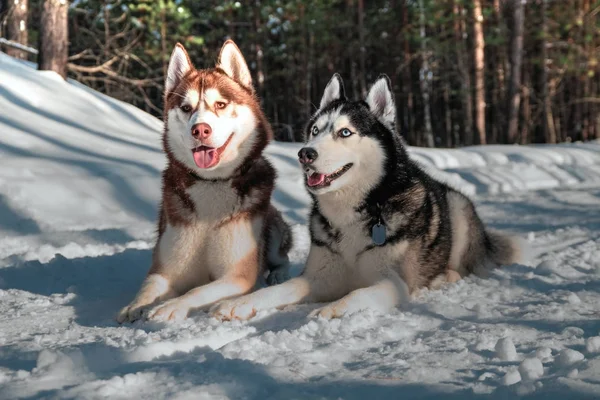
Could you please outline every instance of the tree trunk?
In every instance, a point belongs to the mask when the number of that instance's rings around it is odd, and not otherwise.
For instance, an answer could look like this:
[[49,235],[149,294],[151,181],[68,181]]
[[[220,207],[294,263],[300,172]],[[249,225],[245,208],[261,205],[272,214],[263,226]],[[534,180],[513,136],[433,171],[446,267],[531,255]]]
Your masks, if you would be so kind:
[[511,64],[508,103],[508,128],[507,133],[508,144],[516,143],[518,135],[518,124],[519,118],[521,75],[523,47],[523,38],[524,22],[523,5],[521,0],[511,0],[510,9],[512,16],[512,31],[510,56]]
[[[504,66],[505,60],[506,48],[498,43],[491,49],[491,57],[489,66],[493,72],[492,77],[493,85],[491,117],[491,136],[489,142],[494,143],[507,142],[504,136],[506,127],[506,112],[505,103],[506,99],[505,88],[505,71]],[[505,7],[501,5],[500,0],[493,0],[493,14],[492,25],[495,26],[495,39],[499,43],[499,38],[506,36],[507,32],[506,25],[503,21],[503,11]]]
[[264,85],[265,77],[263,61],[264,56],[261,44],[263,36],[262,35],[262,24],[260,14],[261,3],[260,0],[255,0],[254,15],[255,39],[254,45],[256,60],[256,88],[260,99],[262,99],[264,92]]
[[[359,67],[357,67],[355,41],[355,30],[347,29],[345,33],[346,46],[345,47],[346,51],[345,52],[350,70],[350,85],[345,87],[348,97],[352,97],[354,99],[360,98],[360,90],[358,81],[361,79],[357,76],[360,74]],[[346,0],[346,5],[345,10],[349,18],[353,21],[355,17],[354,13],[355,11],[354,0]],[[347,92],[352,91],[351,95]]]
[[523,69],[522,101],[522,114],[523,126],[520,133],[519,143],[524,145],[531,142],[530,136],[531,130],[531,117],[530,94],[530,88],[531,86],[529,76],[529,66]]
[[162,0],[160,3],[161,10],[160,8],[160,21],[161,53],[161,57],[163,73],[163,76],[167,77],[169,58],[168,60],[167,38],[166,40],[167,32],[166,5]]
[[401,0],[402,5],[401,6],[403,37],[403,59],[404,67],[402,71],[402,92],[404,93],[405,109],[403,112],[403,120],[402,127],[407,140],[414,145],[415,135],[413,123],[414,119],[413,104],[413,97],[411,73],[411,56],[409,36],[407,30],[409,25],[408,10],[408,0]]
[[547,15],[546,17],[547,0],[541,0],[541,17],[542,18],[540,51],[541,57],[541,84],[542,92],[543,122],[544,137],[546,143],[556,143],[556,133],[554,127],[548,82],[547,53],[547,36],[548,32],[547,27]]
[[359,79],[361,98],[365,98],[367,94],[366,81],[366,63],[365,59],[366,55],[365,41],[364,22],[364,0],[358,0],[357,4],[358,12],[358,19],[359,41]]
[[423,101],[424,123],[424,129],[426,145],[429,147],[434,147],[434,140],[431,123],[430,100],[430,82],[432,73],[429,67],[429,62],[428,60],[429,56],[426,41],[427,40],[425,24],[425,12],[423,2],[423,0],[419,0],[420,20],[420,27],[421,53],[422,63],[419,78]]
[[[592,140],[600,138],[598,134],[599,133],[598,128],[599,128],[598,124],[600,120],[598,112],[598,106],[592,103],[590,106],[590,113],[591,129],[590,140]],[[599,93],[599,87],[597,79],[593,79],[591,83],[591,93]],[[595,71],[596,75],[599,72]]]
[[308,28],[308,34],[307,43],[308,47],[307,54],[307,62],[305,80],[306,100],[306,113],[305,117],[308,121],[313,112],[313,106],[311,94],[312,92],[313,70],[313,58],[314,38],[314,34],[309,26]]
[[591,138],[591,132],[593,125],[591,118],[591,102],[587,99],[591,98],[589,68],[588,64],[594,57],[594,52],[591,45],[593,41],[585,39],[588,37],[594,37],[593,27],[590,23],[590,0],[583,0],[582,9],[584,22],[582,35],[583,37],[585,56],[586,70],[582,77],[583,97],[586,100],[580,105],[583,109],[583,117],[582,138],[584,142]]
[[43,7],[41,15],[39,52],[38,57],[38,69],[54,71],[66,79],[67,73],[68,45],[68,23],[67,18],[69,5],[67,0],[44,0]]
[[450,97],[450,85],[449,80],[445,80],[443,84],[443,95],[445,116],[444,120],[445,120],[445,142],[446,147],[451,148],[452,146],[452,115]]
[[[502,49],[497,46],[496,56],[496,60],[497,64],[495,70],[496,86],[500,94],[503,94],[505,89],[505,70],[506,59],[503,55]],[[498,30],[500,35],[506,34],[506,24],[502,22],[503,20],[503,12],[504,8],[505,0],[501,4],[500,0],[494,0],[493,5],[495,18],[495,22],[498,26]]]
[[[568,95],[565,90],[561,90],[559,95],[558,104],[559,115],[561,119],[561,124],[556,127],[561,129],[557,133],[559,134],[561,142],[567,141],[569,134],[569,129],[570,111],[571,113],[570,107],[568,107],[567,99]],[[563,80],[565,77],[560,77],[559,79]]]
[[[28,45],[28,29],[27,25],[28,9],[28,0],[7,0],[8,9],[7,28],[7,39],[26,46]],[[9,47],[6,47],[6,53],[14,58],[27,59],[27,53],[21,50]]]
[[[463,123],[464,135],[462,139],[462,144],[471,145],[473,142],[473,134],[472,130],[473,122],[473,115],[471,89],[471,82],[469,69],[468,65],[466,48],[464,35],[465,31],[464,21],[462,15],[462,8],[454,1],[453,9],[455,25],[454,26],[456,47],[457,67],[461,85],[460,95],[464,117]],[[459,146],[459,141],[455,139],[455,146]]]
[[473,41],[475,75],[475,125],[479,139],[479,144],[486,144],[485,113],[486,108],[485,97],[485,85],[484,78],[485,68],[484,53],[483,18],[481,4],[481,0],[473,0],[473,32],[474,34]]

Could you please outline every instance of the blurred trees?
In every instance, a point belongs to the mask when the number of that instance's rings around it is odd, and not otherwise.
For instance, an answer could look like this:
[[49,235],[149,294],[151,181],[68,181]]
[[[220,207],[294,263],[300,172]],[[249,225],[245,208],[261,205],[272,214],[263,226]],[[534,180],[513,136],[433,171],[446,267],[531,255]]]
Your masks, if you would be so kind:
[[[393,81],[398,111],[398,127],[410,144],[425,146],[459,146],[482,143],[511,143],[556,142],[599,138],[600,127],[599,99],[600,3],[590,0],[294,0],[203,1],[181,0],[79,0],[71,3],[69,14],[69,75],[96,89],[132,103],[156,115],[161,115],[164,73],[173,45],[179,41],[185,45],[197,67],[213,67],[220,46],[226,38],[234,39],[245,55],[252,71],[257,92],[280,140],[299,140],[302,127],[318,102],[324,88],[333,73],[338,71],[345,80],[348,96],[359,99],[380,73],[387,73]],[[30,37],[37,37],[36,29],[42,0],[30,0]]]

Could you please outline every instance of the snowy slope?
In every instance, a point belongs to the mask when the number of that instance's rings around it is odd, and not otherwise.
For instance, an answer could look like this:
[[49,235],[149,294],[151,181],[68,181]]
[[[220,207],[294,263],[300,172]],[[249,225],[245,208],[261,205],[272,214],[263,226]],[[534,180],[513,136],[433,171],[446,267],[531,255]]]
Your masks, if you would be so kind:
[[[282,311],[269,311],[246,323],[217,321],[200,312],[182,324],[161,326],[148,323],[119,326],[113,320],[116,311],[133,297],[149,265],[163,156],[160,150],[161,122],[131,106],[102,95],[74,82],[65,83],[51,73],[41,73],[0,53],[0,399],[27,398],[257,398],[432,398],[441,396],[460,399],[485,395],[492,398],[600,398],[600,143],[547,146],[488,146],[450,150],[410,148],[412,155],[435,174],[473,195],[484,221],[497,228],[513,231],[528,239],[534,253],[527,265],[514,265],[497,271],[488,279],[470,278],[437,291],[425,291],[411,304],[385,315],[363,312],[333,322],[306,317],[314,305],[290,307]],[[267,149],[280,174],[274,200],[294,227],[296,242],[292,257],[297,274],[308,252],[308,233],[304,227],[309,199],[294,157],[299,145],[276,143]]]
[[597,186],[600,182],[600,142],[593,143],[526,146],[508,146],[504,145],[476,146],[459,149],[434,149],[412,148],[412,157],[428,167],[443,170],[441,174],[450,182],[454,182],[466,193],[471,195],[486,193],[493,194],[507,192],[546,189],[585,184]]

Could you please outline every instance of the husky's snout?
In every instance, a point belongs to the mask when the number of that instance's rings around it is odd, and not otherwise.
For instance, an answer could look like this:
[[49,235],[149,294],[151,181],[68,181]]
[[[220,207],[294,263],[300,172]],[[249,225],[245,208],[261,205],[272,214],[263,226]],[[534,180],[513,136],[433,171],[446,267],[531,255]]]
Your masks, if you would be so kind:
[[299,162],[304,165],[311,164],[318,158],[318,152],[313,148],[307,147],[303,147],[298,153]]
[[212,133],[212,129],[210,125],[206,123],[200,123],[194,125],[191,130],[192,135],[195,139],[204,140],[208,139],[211,135]]

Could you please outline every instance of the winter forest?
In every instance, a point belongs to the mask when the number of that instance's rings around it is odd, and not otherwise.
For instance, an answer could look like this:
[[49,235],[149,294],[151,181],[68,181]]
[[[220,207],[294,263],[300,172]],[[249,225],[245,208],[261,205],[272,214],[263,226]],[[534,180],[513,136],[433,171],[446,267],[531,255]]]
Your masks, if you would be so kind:
[[12,45],[3,48],[10,55],[40,62],[40,68],[54,69],[110,96],[133,104],[158,117],[162,113],[163,77],[175,42],[184,43],[197,67],[213,66],[218,48],[226,37],[234,39],[248,59],[259,97],[280,141],[300,141],[302,129],[333,72],[340,72],[351,97],[364,97],[368,88],[381,72],[391,77],[397,101],[398,127],[410,144],[429,147],[457,147],[475,144],[552,143],[591,140],[600,137],[599,89],[600,3],[590,0],[423,0],[223,1],[108,1],[82,0],[69,3],[59,0],[13,0],[0,3],[1,37],[40,50],[39,55]]

